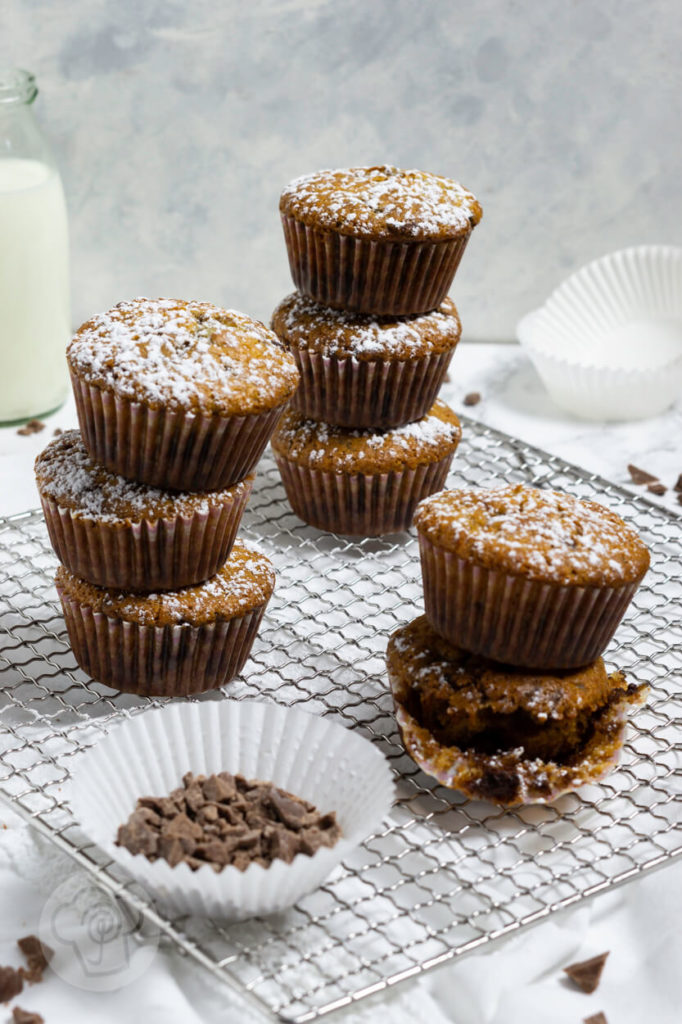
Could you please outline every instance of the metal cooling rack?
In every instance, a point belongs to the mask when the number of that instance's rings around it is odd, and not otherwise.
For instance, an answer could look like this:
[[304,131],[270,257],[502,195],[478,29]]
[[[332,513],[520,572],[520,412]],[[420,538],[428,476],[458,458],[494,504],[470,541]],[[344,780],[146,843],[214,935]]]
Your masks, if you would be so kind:
[[[682,518],[508,436],[465,419],[465,432],[449,482],[451,486],[521,481],[601,500],[628,518],[652,549],[652,567],[607,654],[607,661],[653,687],[646,706],[633,715],[620,767],[605,781],[545,805],[504,812],[486,803],[467,801],[434,783],[405,755],[394,722],[384,666],[385,643],[392,630],[422,611],[417,539],[411,535],[355,543],[307,528],[289,512],[272,457],[263,459],[241,534],[271,556],[278,572],[277,587],[244,674],[226,689],[230,697],[261,697],[326,715],[369,736],[387,756],[397,776],[398,799],[391,815],[326,884],[286,914],[225,927],[188,919],[164,920],[110,861],[86,839],[72,819],[63,791],[75,756],[116,720],[162,701],[114,693],[82,675],[71,655],[52,580],[55,562],[39,512],[0,520],[0,796],[111,890],[131,902],[188,954],[272,1019],[305,1023],[479,948],[568,906],[671,862],[682,850]],[[221,692],[194,699],[222,699]]]

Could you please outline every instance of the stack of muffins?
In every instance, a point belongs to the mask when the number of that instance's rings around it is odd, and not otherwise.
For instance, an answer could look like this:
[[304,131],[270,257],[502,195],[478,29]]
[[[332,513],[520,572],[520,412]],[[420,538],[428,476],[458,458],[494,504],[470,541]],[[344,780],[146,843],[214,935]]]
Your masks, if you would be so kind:
[[36,476],[50,539],[61,565],[55,578],[72,647],[78,664],[96,680],[122,691],[169,696],[200,692],[223,685],[243,668],[274,586],[274,572],[267,558],[235,539],[253,485],[253,471],[288,400],[298,384],[298,370],[273,333],[245,315],[199,302],[135,299],[89,320],[78,330],[67,351],[80,428],[56,438],[36,460]]
[[436,398],[462,330],[455,306],[446,295],[474,225],[481,219],[481,209],[474,196],[452,180],[417,171],[402,171],[390,166],[318,172],[295,180],[281,193],[280,208],[292,276],[298,291],[284,299],[273,314],[272,328],[294,357],[302,381],[273,436],[272,446],[293,512],[312,526],[346,535],[371,536],[407,530],[418,502],[442,487],[462,432],[455,413]]
[[646,688],[627,684],[621,671],[608,675],[601,657],[649,566],[649,553],[639,537],[618,515],[600,505],[555,492],[516,485],[492,489],[443,491],[420,503],[415,518],[419,536],[426,614],[395,631],[388,644],[387,663],[399,726],[408,752],[425,771],[450,788],[504,805],[551,800],[563,792],[603,776],[618,760],[628,705],[642,700]]

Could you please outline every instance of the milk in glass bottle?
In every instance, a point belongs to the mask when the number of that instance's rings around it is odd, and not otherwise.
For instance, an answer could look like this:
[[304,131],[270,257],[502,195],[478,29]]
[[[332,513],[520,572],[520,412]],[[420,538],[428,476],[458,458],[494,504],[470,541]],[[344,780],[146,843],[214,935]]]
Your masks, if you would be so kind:
[[29,72],[17,69],[0,69],[0,422],[14,421],[43,414],[57,407],[67,395],[68,381],[65,351],[70,331],[67,216],[61,180],[48,144],[34,117],[31,105],[37,94],[35,79]]

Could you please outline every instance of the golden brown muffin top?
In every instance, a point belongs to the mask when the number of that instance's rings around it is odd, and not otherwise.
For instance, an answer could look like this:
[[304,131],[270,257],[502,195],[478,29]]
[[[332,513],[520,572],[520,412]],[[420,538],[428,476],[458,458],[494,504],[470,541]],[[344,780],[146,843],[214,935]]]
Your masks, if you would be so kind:
[[649,567],[649,552],[635,531],[616,513],[594,502],[550,490],[541,490],[519,484],[494,489],[446,490],[425,499],[417,507],[414,521],[420,533],[436,545],[488,569],[496,569],[535,580],[578,586],[618,586],[639,581]]
[[395,631],[390,638],[387,655],[390,670],[403,678],[405,687],[446,697],[450,713],[470,720],[482,709],[500,715],[510,715],[521,710],[538,723],[572,718],[582,709],[602,707],[614,688],[624,689],[627,685],[621,672],[609,678],[602,658],[579,670],[544,672],[515,668],[495,663],[451,645],[434,631],[424,615]]
[[77,519],[89,519],[113,525],[204,513],[213,508],[218,508],[250,491],[254,478],[254,473],[232,487],[220,491],[187,493],[166,491],[128,479],[113,473],[91,459],[84,445],[79,430],[69,430],[51,442],[38,456],[35,462],[35,472],[40,496],[52,499],[61,507],[68,508]]
[[438,399],[426,415],[418,421],[396,428],[383,431],[367,429],[352,430],[306,419],[291,409],[286,410],[272,438],[272,447],[276,453],[289,460],[312,469],[353,474],[373,474],[401,470],[435,462],[455,451],[461,436],[459,420],[453,411]]
[[285,187],[280,197],[280,211],[308,225],[355,237],[383,239],[397,241],[437,241],[455,238],[465,234],[481,220],[482,210],[474,195],[452,179],[417,170],[406,170],[385,166],[322,170],[296,178]]
[[287,347],[339,358],[353,357],[367,361],[379,359],[401,361],[449,351],[457,345],[461,334],[461,325],[455,305],[449,298],[445,299],[438,309],[428,313],[405,317],[367,315],[334,309],[319,304],[298,292],[294,292],[283,300],[273,312],[271,327]]
[[62,566],[58,568],[55,579],[58,587],[69,597],[88,607],[109,617],[145,626],[189,625],[199,626],[218,621],[226,621],[246,614],[265,604],[274,590],[275,572],[270,562],[265,556],[236,540],[228,560],[218,573],[203,583],[178,590],[146,594],[134,594],[95,586],[81,579]]
[[263,324],[235,310],[224,310],[205,302],[164,299],[138,298],[120,303],[109,311],[94,316],[80,327],[66,350],[70,369],[87,383],[133,401],[141,401],[153,408],[168,408],[231,416],[263,413],[284,403],[297,387],[299,376],[293,358],[286,352],[274,333]]

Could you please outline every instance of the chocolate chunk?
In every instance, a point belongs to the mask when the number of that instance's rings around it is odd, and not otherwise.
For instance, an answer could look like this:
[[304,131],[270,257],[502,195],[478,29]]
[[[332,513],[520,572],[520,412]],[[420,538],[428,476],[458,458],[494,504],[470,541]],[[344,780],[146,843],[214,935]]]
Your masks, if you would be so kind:
[[677,481],[673,488],[676,492],[682,492],[682,475],[681,473],[678,477]]
[[638,485],[642,485],[652,483],[656,483],[659,478],[631,464],[627,466],[632,482]]
[[312,855],[323,846],[332,847],[341,834],[334,812],[320,814],[313,805],[266,782],[224,772],[207,778],[187,772],[183,778],[183,787],[175,790],[167,797],[146,796],[139,799],[135,810],[126,823],[119,827],[117,842],[135,853],[144,853],[151,861],[161,857],[173,867],[184,861],[193,871],[209,864],[218,872],[229,864],[243,871],[253,862],[267,867],[276,857],[290,863],[298,853]]
[[667,492],[667,488],[663,483],[659,482],[655,482],[647,485],[647,491],[659,496],[663,495]]
[[54,952],[50,947],[42,943],[36,935],[29,935],[19,939],[17,944],[27,960],[28,966],[28,971],[24,971],[24,977],[31,983],[36,983],[42,981],[43,973],[48,966]]
[[0,968],[0,1003],[7,1003],[23,991],[23,971],[9,966],[4,966]]
[[40,1014],[23,1010],[19,1007],[14,1007],[13,1009],[12,1024],[44,1024],[44,1019]]
[[19,428],[16,432],[18,435],[27,436],[40,432],[45,428],[45,423],[37,419],[30,419],[23,427]]
[[609,953],[606,952],[587,960],[570,965],[564,969],[564,973],[584,992],[588,994],[592,994],[598,986],[600,980],[604,965]]
[[478,404],[481,400],[481,394],[478,392],[471,392],[466,395],[463,400],[463,404],[466,406],[474,406]]
[[58,427],[54,429],[53,434],[54,437],[58,437],[62,435],[64,432],[62,428]]
[[603,1012],[599,1012],[583,1020],[583,1024],[608,1024],[607,1020]]

